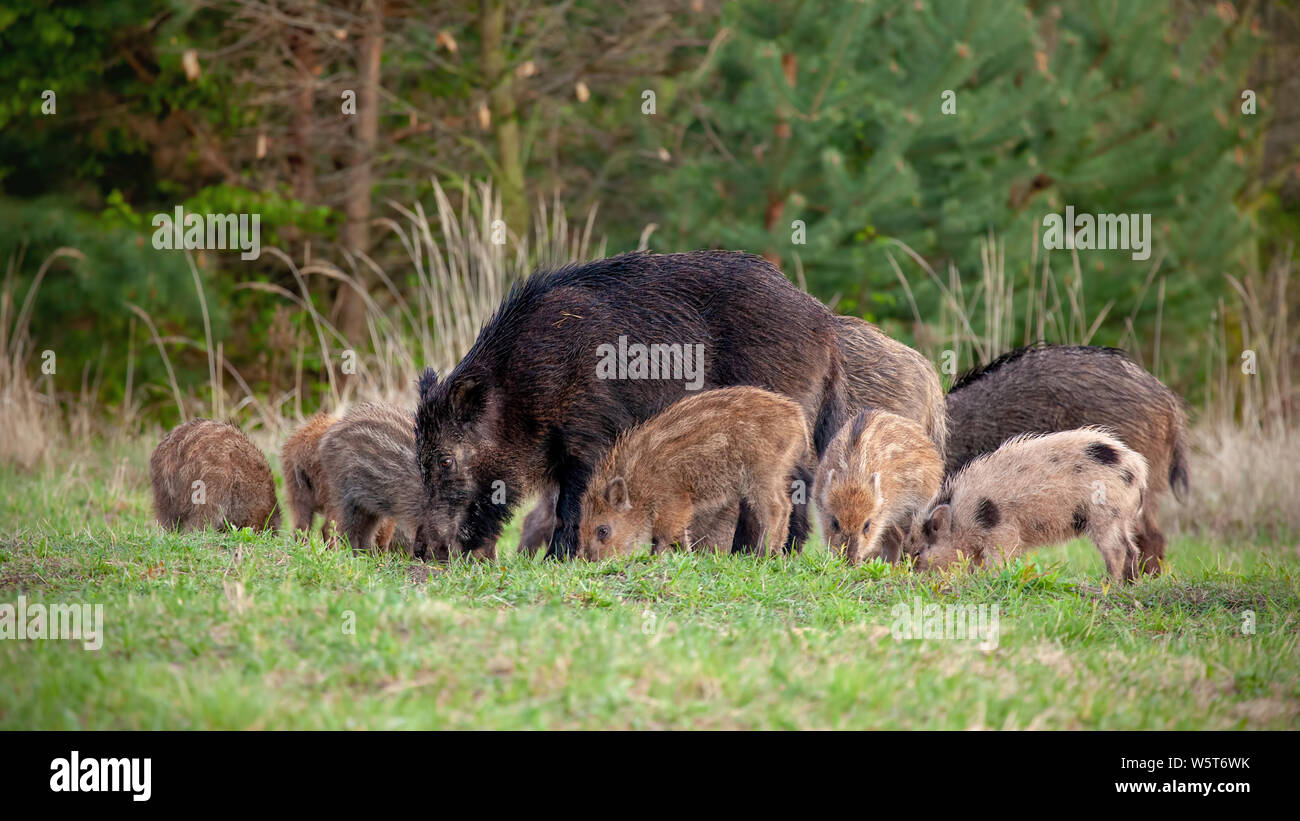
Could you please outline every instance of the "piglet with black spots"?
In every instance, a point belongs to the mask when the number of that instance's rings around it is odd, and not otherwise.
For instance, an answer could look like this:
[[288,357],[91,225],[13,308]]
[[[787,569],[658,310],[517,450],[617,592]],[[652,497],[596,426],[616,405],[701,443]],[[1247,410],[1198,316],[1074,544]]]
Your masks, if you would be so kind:
[[944,487],[914,524],[908,548],[919,570],[942,568],[965,557],[976,564],[990,566],[1037,547],[1058,543],[1085,534],[1097,545],[1113,580],[1131,581],[1137,576],[1139,555],[1134,538],[1140,523],[1149,470],[1145,458],[1103,429],[1085,428],[1049,434],[1016,436],[991,453],[977,458],[945,481]]

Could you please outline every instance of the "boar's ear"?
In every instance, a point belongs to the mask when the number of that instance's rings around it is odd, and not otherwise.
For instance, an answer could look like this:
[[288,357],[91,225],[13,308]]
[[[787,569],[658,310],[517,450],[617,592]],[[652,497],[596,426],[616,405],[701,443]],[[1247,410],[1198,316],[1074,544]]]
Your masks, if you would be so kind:
[[471,419],[477,416],[483,411],[486,399],[487,387],[485,383],[475,377],[468,377],[457,382],[452,388],[450,393],[452,410],[457,419],[463,421]]
[[631,504],[626,483],[624,477],[618,476],[613,479],[607,487],[605,492],[606,500],[610,506],[616,509],[625,511],[631,508]]
[[429,400],[438,383],[438,377],[435,369],[427,366],[421,374],[418,381],[418,393],[419,401],[423,402]]
[[931,513],[926,525],[926,529],[929,534],[936,534],[944,530],[948,525],[950,520],[951,510],[950,504],[945,503],[936,507]]

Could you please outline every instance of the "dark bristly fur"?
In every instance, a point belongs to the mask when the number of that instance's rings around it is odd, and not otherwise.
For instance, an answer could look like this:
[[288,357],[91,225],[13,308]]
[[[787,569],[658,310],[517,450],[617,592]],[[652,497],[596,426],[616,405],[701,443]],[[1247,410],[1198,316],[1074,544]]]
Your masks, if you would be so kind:
[[[279,528],[280,516],[272,474],[266,458],[237,427],[223,422],[199,419],[180,425],[166,434],[151,456],[150,473],[156,517],[162,526],[172,530],[223,529],[231,526],[270,530]],[[196,502],[196,483],[201,481],[202,503]]]
[[1158,496],[1170,488],[1180,501],[1186,497],[1188,485],[1186,420],[1182,400],[1118,349],[1114,348],[1037,345],[1016,349],[959,377],[947,396],[948,440],[945,469],[950,476],[976,457],[992,451],[1009,438],[1026,433],[1047,433],[1091,426],[1105,426],[1122,442],[1145,457],[1150,469],[1148,496],[1136,537],[1144,572],[1158,574],[1165,554],[1165,539],[1157,523]]
[[[597,379],[600,344],[617,345],[621,334],[629,344],[704,344],[703,389],[752,384],[792,398],[810,422],[812,438],[819,454],[844,418],[839,355],[831,312],[759,257],[727,251],[661,255],[638,253],[537,273],[515,286],[461,362],[441,382],[431,371],[422,376],[416,425],[419,463],[425,492],[421,537],[457,554],[493,545],[513,507],[529,493],[558,487],[557,518],[551,553],[571,558],[576,550],[581,498],[596,465],[620,434],[688,394],[684,380]],[[790,535],[799,540],[807,533],[807,505],[798,505],[791,518]],[[506,505],[491,501],[495,482],[505,483]],[[811,477],[812,463],[800,469]]]
[[388,404],[368,403],[353,407],[323,435],[319,447],[319,461],[330,485],[332,510],[326,516],[335,520],[355,551],[386,547],[389,534],[397,531],[399,543],[408,545],[413,542],[421,508],[421,486],[415,460],[414,419],[410,412]]

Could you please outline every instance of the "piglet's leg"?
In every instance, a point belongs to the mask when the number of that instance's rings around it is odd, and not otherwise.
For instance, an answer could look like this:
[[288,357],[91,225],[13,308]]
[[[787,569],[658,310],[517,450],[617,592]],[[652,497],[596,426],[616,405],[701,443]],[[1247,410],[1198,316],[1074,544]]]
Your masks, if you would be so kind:
[[693,507],[689,496],[684,495],[673,500],[665,511],[661,511],[657,517],[652,530],[652,553],[662,553],[674,548],[684,550],[689,548],[690,544],[687,530],[693,515]]
[[1104,532],[1095,534],[1093,538],[1104,559],[1110,578],[1118,583],[1131,581],[1136,577],[1138,560],[1137,547],[1129,537],[1123,525],[1116,523],[1107,528]]
[[771,491],[764,500],[754,505],[760,512],[761,527],[759,549],[760,555],[778,556],[782,554],[792,516],[792,503],[782,487]]

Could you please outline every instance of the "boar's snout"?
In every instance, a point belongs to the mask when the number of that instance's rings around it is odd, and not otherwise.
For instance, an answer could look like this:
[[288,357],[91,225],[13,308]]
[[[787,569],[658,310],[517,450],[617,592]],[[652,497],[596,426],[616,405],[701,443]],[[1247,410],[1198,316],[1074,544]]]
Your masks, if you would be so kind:
[[413,553],[416,558],[426,562],[447,562],[450,557],[450,550],[448,541],[439,536],[434,528],[422,523],[417,528],[413,544]]
[[860,536],[852,535],[847,538],[840,549],[842,554],[850,565],[857,565],[862,563],[866,558],[864,541]]

